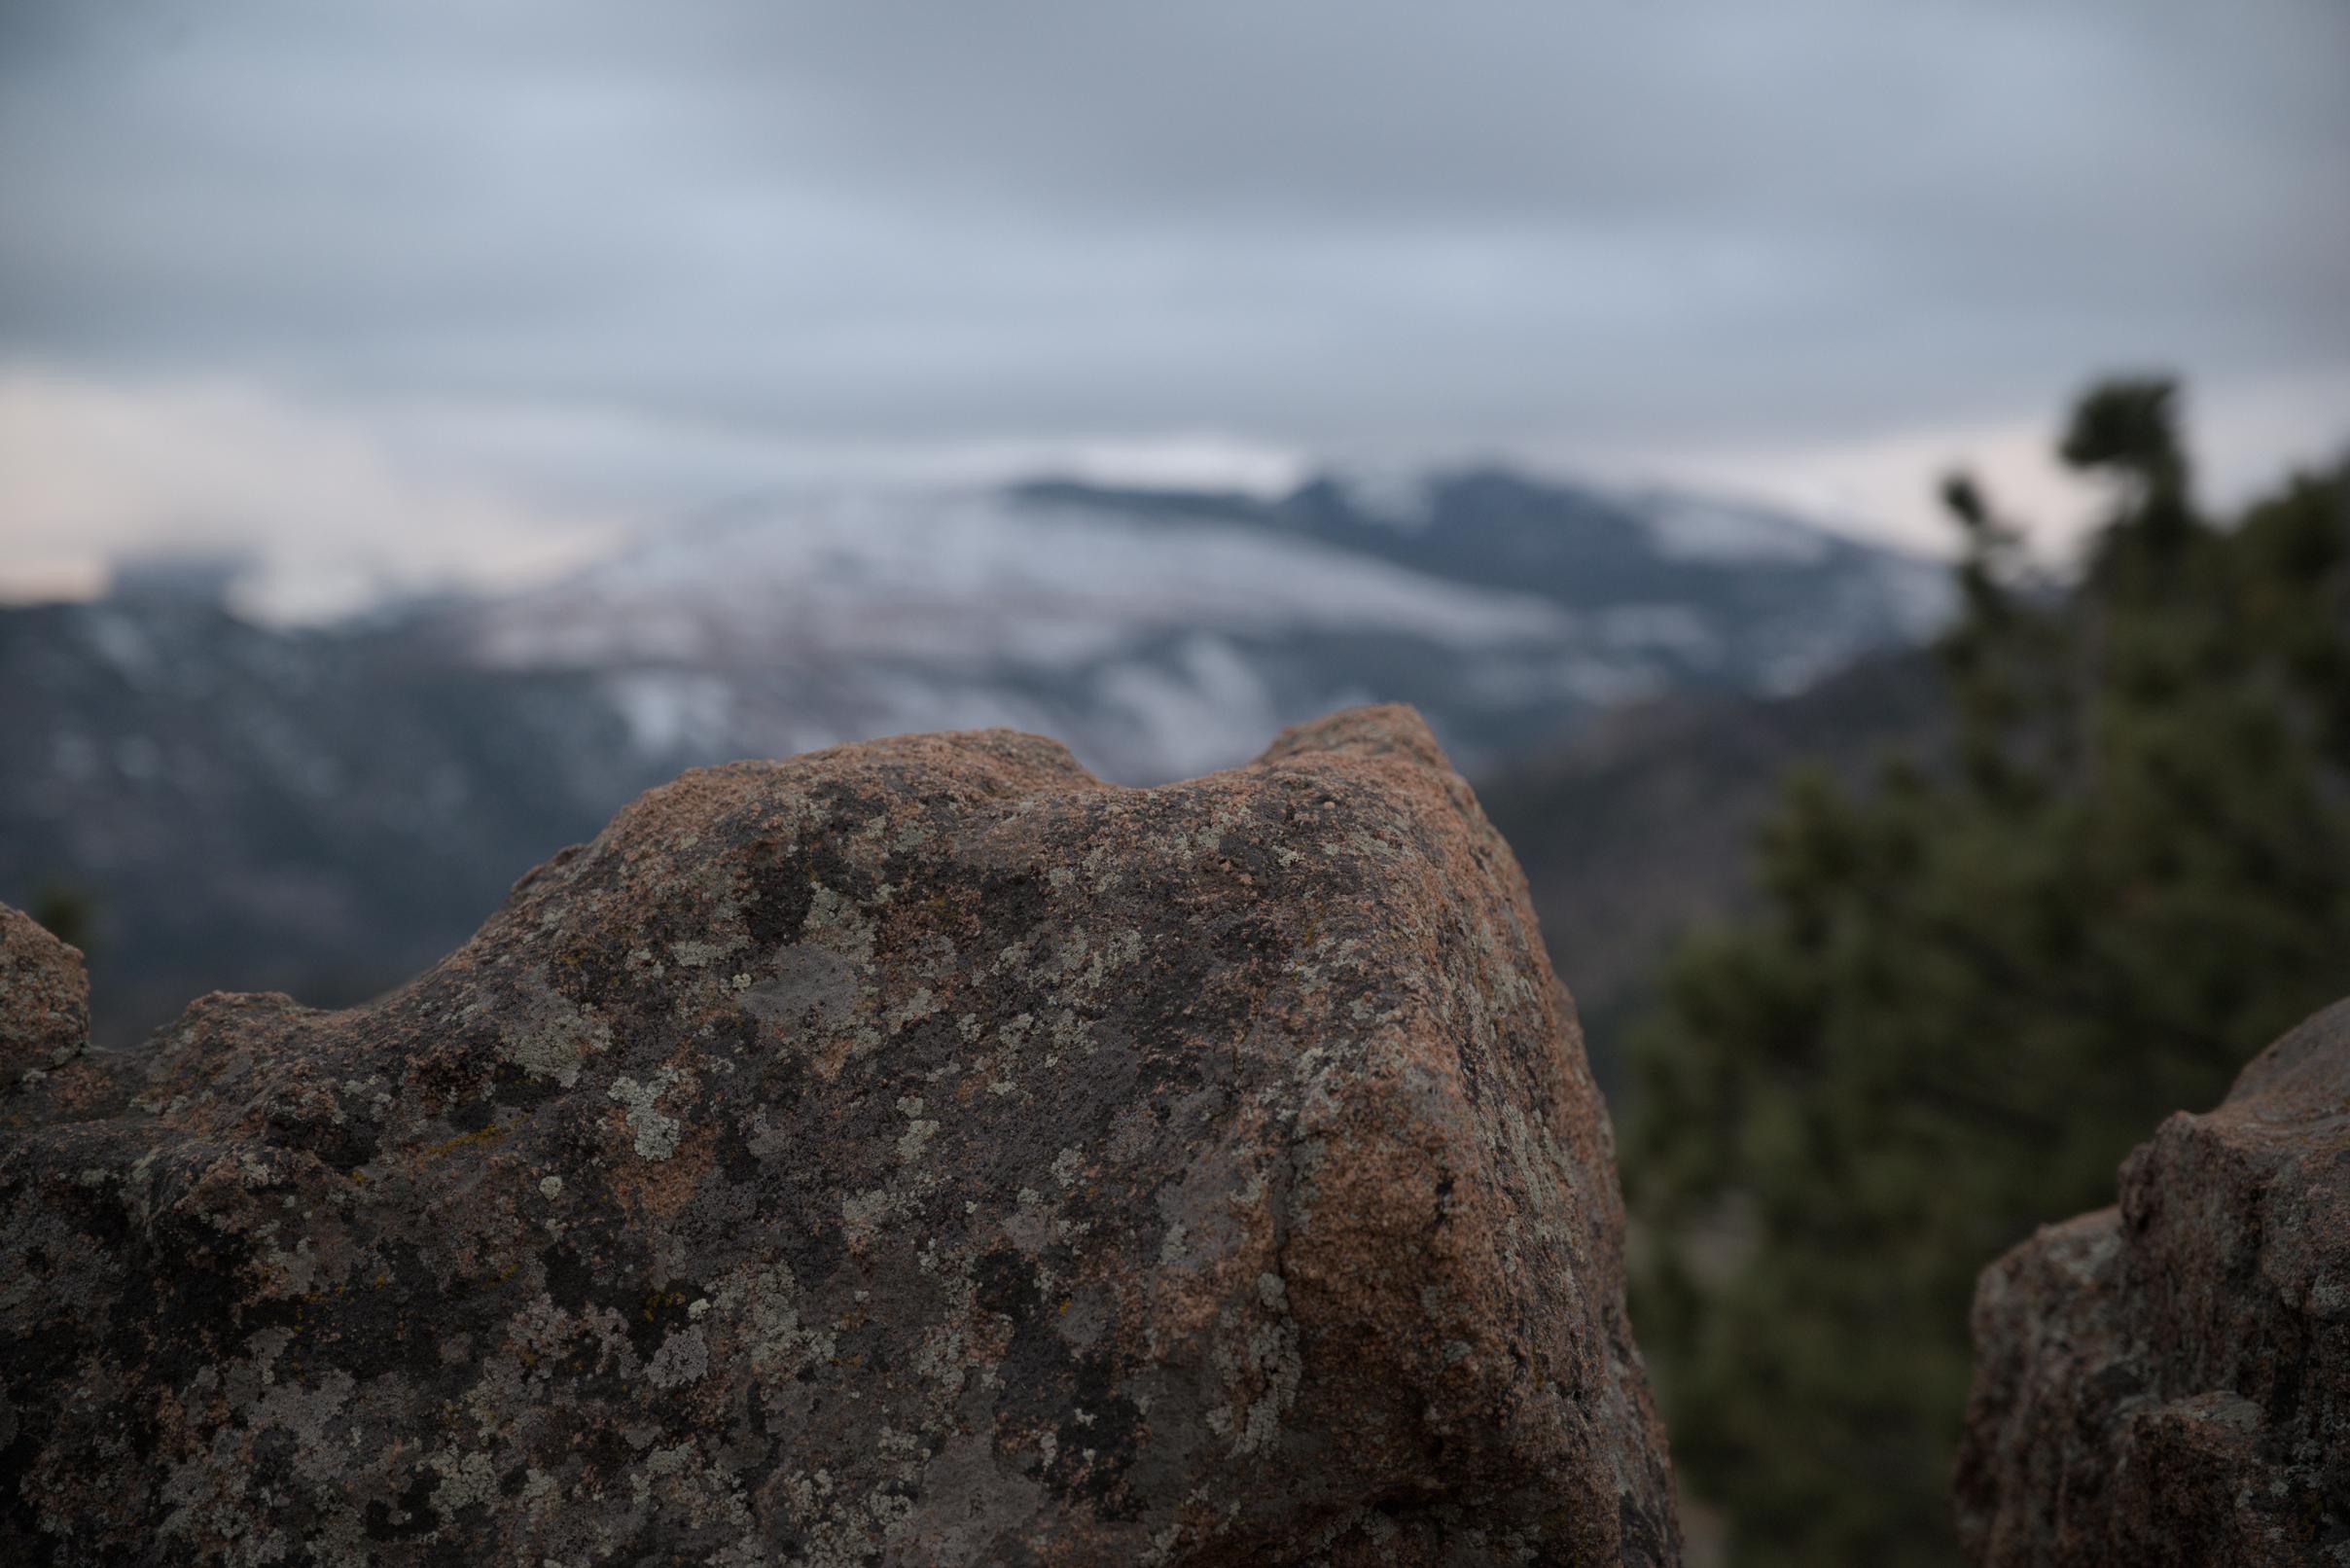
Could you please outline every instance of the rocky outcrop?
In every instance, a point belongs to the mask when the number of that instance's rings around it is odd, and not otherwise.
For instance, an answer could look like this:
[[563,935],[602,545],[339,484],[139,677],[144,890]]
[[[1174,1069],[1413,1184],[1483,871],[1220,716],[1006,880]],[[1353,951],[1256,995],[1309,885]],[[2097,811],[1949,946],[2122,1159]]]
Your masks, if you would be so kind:
[[29,1074],[37,1077],[64,1065],[83,1052],[89,1034],[88,982],[79,951],[55,939],[24,913],[0,905],[0,996],[7,1003],[0,1011],[0,1092],[16,1087]]
[[120,1108],[128,1093],[128,1077],[109,1058],[89,1054],[89,985],[80,951],[61,942],[22,912],[0,904],[0,1137],[34,1124]]
[[2119,1564],[2210,1568],[2350,1564],[2350,1001],[2315,1016],[2250,1064],[2217,1111],[2171,1117],[2122,1166],[2120,1205],[2047,1229],[1984,1272],[1973,1314],[1977,1364],[1956,1484],[1959,1525],[1974,1561],[2002,1568]]
[[593,841],[531,873],[471,943],[393,996],[346,1013],[314,1013],[274,994],[206,996],[139,1058],[59,1052],[59,955],[8,927],[8,1060],[47,1061],[0,1148],[0,1559],[55,1562],[935,1564],[1663,1564],[1677,1558],[1663,1443],[1623,1311],[1620,1209],[1606,1121],[1511,856],[1409,711],[1374,708],[1290,732],[1251,766],[1152,791],[1103,786],[1052,743],[1005,731],[912,737],[692,773],[638,800]]

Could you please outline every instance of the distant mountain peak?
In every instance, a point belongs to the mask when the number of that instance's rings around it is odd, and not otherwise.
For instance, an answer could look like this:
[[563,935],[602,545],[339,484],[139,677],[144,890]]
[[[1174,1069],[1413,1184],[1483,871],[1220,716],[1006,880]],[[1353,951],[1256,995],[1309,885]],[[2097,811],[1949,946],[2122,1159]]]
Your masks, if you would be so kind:
[[495,597],[428,602],[297,634],[175,600],[0,612],[0,899],[60,880],[97,895],[110,952],[104,973],[148,974],[179,995],[221,983],[303,989],[306,1000],[348,1001],[398,975],[349,968],[352,953],[428,955],[464,932],[448,922],[647,785],[694,763],[794,753],[881,734],[999,725],[1054,734],[1104,776],[1133,783],[1193,775],[1242,759],[1283,725],[1354,703],[1405,699],[1423,710],[1456,762],[1473,771],[1566,737],[1609,706],[1643,695],[1746,695],[1795,691],[1871,650],[1913,642],[1947,610],[1949,588],[1938,569],[1740,503],[1600,488],[1483,467],[1371,476],[1336,470],[1277,497],[1045,481],[984,491],[851,490],[737,499],[559,581]]

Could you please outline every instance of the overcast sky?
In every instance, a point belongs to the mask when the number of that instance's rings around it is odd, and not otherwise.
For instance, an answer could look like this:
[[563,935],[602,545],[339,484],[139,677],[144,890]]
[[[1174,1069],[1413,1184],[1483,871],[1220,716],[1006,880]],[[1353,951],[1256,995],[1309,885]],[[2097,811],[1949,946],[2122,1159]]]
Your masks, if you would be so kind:
[[1926,540],[1934,472],[1971,457],[2033,506],[2071,506],[2035,458],[2067,396],[2098,370],[2162,366],[2187,373],[2216,486],[2240,488],[2350,438],[2350,13],[2343,0],[1607,0],[1440,5],[1339,0],[795,5],[769,0],[0,0],[0,591],[87,588],[107,554],[153,546],[259,548],[323,605],[379,579],[527,576],[720,497],[810,480],[966,480],[1033,467],[1274,486],[1307,464],[1508,456],[1549,469],[1723,483],[1817,508],[1857,528]]

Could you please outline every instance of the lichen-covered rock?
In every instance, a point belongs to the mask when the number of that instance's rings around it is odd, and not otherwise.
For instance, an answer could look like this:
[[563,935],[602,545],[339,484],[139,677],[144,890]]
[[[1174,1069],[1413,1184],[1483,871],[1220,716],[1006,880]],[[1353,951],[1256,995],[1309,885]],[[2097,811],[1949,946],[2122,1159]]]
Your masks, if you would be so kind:
[[2315,1016],[2246,1067],[2224,1105],[2207,1115],[2173,1115],[2122,1166],[2120,1204],[2046,1229],[1983,1273],[1975,1304],[1976,1374],[1956,1485],[1960,1530],[1975,1561],[1999,1568],[2076,1568],[2123,1563],[2154,1568],[2337,1568],[2350,1563],[2350,1001]]
[[58,940],[22,912],[0,904],[0,1093],[17,1087],[27,1074],[43,1074],[63,1066],[86,1050],[89,1035],[88,981],[79,951]]
[[1663,1446],[1622,1307],[1620,1209],[1605,1118],[1510,855],[1409,711],[1376,708],[1291,732],[1250,767],[1152,791],[1105,787],[1050,742],[1007,732],[913,737],[693,773],[630,805],[598,839],[533,872],[469,944],[389,999],[330,1015],[270,995],[205,997],[167,1031],[116,1110],[85,1102],[0,1149],[0,1559],[87,1563],[1344,1564],[1666,1563],[1677,1556]]
[[[36,1124],[103,1114],[123,1108],[136,1074],[125,1071],[125,1057],[89,1051],[88,980],[80,953],[21,912],[0,904],[0,1139]],[[6,1409],[0,1407],[0,1433],[6,1430]]]

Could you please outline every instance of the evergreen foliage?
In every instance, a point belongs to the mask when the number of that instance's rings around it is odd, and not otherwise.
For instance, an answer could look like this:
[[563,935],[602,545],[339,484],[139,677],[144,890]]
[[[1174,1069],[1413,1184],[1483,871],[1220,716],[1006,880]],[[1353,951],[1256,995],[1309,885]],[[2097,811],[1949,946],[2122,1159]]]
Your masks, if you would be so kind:
[[1966,1316],[1976,1272],[2039,1225],[2112,1202],[2118,1161],[2171,1110],[2211,1106],[2250,1055],[2311,1011],[2350,990],[2350,471],[2298,479],[2225,528],[2196,512],[2168,382],[2105,384],[2082,399],[2059,449],[2068,462],[2110,479],[2115,502],[2074,587],[2062,593],[2026,576],[2017,537],[1970,481],[1950,481],[1944,498],[1965,534],[1961,617],[1941,645],[1953,731],[1946,756],[1889,763],[1874,789],[1855,795],[1815,774],[1796,777],[1760,845],[1766,906],[1753,920],[1690,941],[1671,962],[1659,1006],[1633,1038],[1635,1094],[1624,1165],[1644,1241],[1634,1312],[1658,1367],[1684,1484],[1728,1513],[1734,1562],[1745,1565],[1955,1562],[1946,1490],[1971,1367]]
[[86,961],[93,956],[94,937],[97,925],[95,902],[85,890],[70,884],[53,881],[44,885],[35,895],[29,912],[33,920],[59,940],[82,950]]

